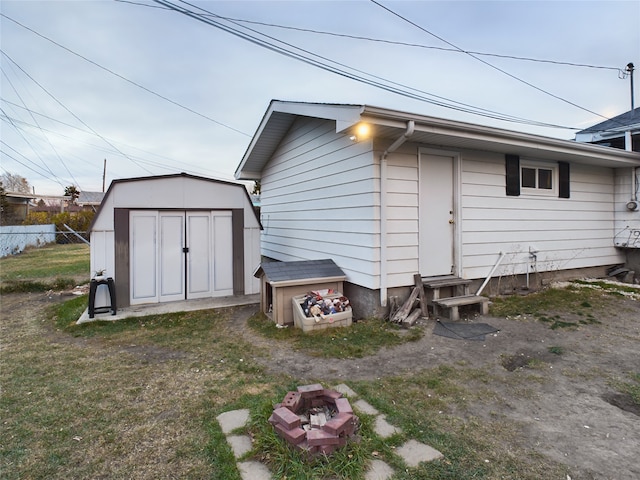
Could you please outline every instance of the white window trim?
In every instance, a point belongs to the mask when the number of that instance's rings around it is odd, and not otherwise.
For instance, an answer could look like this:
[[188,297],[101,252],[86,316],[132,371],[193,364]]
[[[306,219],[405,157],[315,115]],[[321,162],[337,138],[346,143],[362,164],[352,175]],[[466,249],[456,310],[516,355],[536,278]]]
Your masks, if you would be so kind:
[[[558,197],[558,186],[559,180],[558,165],[555,163],[543,162],[525,159],[520,159],[520,185],[521,195],[541,196]],[[551,170],[552,174],[552,189],[545,189],[526,187],[522,185],[522,168],[531,168],[536,170],[541,168]]]

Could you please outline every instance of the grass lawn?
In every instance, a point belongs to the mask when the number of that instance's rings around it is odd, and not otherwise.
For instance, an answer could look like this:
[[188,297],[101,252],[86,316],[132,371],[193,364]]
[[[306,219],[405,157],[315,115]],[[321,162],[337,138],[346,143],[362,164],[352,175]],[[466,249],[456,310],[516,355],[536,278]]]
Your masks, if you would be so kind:
[[52,289],[59,289],[70,288],[79,283],[89,283],[90,276],[89,246],[83,243],[79,244],[57,244],[53,243],[37,248],[29,248],[20,254],[6,257],[0,259],[0,293],[22,292],[29,291],[46,291]]
[[[562,472],[561,467],[540,463],[533,453],[503,457],[495,449],[498,436],[507,439],[516,432],[506,424],[499,430],[479,420],[461,421],[452,412],[483,393],[470,387],[476,381],[489,381],[485,372],[464,366],[440,367],[414,375],[347,383],[404,432],[384,441],[373,434],[372,418],[362,415],[361,442],[350,444],[341,454],[309,462],[283,444],[266,421],[274,406],[290,390],[301,384],[294,378],[266,374],[254,357],[260,353],[226,327],[233,309],[179,313],[73,326],[73,321],[85,307],[86,298],[82,297],[50,308],[45,316],[13,321],[11,339],[3,354],[0,377],[4,393],[0,402],[4,429],[0,459],[4,479],[41,478],[207,478],[225,480],[240,480],[233,456],[215,419],[218,414],[235,408],[250,408],[253,421],[245,430],[254,438],[255,450],[247,456],[268,463],[279,478],[312,479],[362,479],[369,459],[380,458],[397,469],[396,479],[456,479],[499,478],[508,471],[512,478],[539,478],[550,471]],[[412,437],[444,452],[446,459],[408,470],[393,450]]]
[[[99,478],[145,479],[178,478],[240,480],[234,457],[214,417],[235,408],[250,408],[252,421],[243,431],[252,435],[255,449],[246,456],[268,463],[279,479],[363,479],[367,461],[379,457],[396,469],[395,479],[517,479],[566,478],[566,468],[519,446],[517,428],[509,422],[460,415],[466,404],[491,396],[490,385],[497,381],[488,370],[460,363],[424,369],[416,373],[346,383],[403,431],[384,441],[373,434],[372,418],[362,415],[361,442],[351,444],[338,455],[309,462],[283,444],[267,422],[275,403],[281,401],[285,393],[300,384],[300,379],[267,373],[258,359],[270,353],[244,341],[229,324],[235,309],[186,312],[136,318],[115,322],[98,322],[75,326],[74,321],[86,306],[86,296],[55,305],[24,303],[24,314],[2,317],[3,350],[0,362],[2,436],[0,440],[0,470],[4,479]],[[60,273],[71,278],[88,269],[86,247],[75,245],[62,253],[58,246],[27,253],[2,262],[2,282],[41,282]],[[315,357],[358,357],[375,351],[391,335],[373,322],[357,333],[361,340],[354,352],[333,351],[331,335],[317,336],[312,344],[295,333],[272,330],[257,317],[251,320],[253,329],[271,341],[276,348],[295,348]],[[393,451],[409,438],[424,442],[444,453],[444,459],[409,469]],[[637,391],[636,378],[623,385]],[[412,341],[420,336],[413,333],[401,341]],[[523,386],[533,380],[522,377]]]

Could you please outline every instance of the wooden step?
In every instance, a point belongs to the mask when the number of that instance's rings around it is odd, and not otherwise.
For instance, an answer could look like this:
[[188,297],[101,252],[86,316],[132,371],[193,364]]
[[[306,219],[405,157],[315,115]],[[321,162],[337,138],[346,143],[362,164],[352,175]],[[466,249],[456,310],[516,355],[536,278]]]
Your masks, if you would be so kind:
[[428,288],[440,288],[452,286],[467,285],[471,284],[471,280],[463,279],[459,277],[451,275],[445,275],[441,276],[427,277],[422,277],[422,281],[424,286]]
[[449,318],[453,321],[459,320],[459,314],[458,307],[461,306],[478,304],[482,315],[488,315],[488,304],[489,300],[488,298],[476,295],[465,295],[463,296],[451,297],[440,299],[433,299],[434,309],[434,315],[436,315],[438,307],[448,308],[450,312]]
[[469,285],[472,281],[452,275],[442,275],[444,276],[422,277],[422,282],[423,286],[431,291],[430,300],[430,304],[441,298],[441,289],[453,287],[454,295],[461,293],[458,287],[462,287],[462,295],[469,295]]

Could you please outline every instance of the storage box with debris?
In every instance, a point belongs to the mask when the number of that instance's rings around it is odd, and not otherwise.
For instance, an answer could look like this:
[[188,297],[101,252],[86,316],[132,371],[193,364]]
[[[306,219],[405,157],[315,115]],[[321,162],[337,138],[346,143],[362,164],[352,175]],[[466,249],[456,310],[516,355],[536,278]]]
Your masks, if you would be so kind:
[[310,291],[325,289],[331,289],[337,292],[343,292],[343,285],[347,275],[330,259],[282,262],[278,261],[262,262],[254,273],[255,277],[261,278],[261,311],[279,325],[294,325],[294,308],[292,308],[292,297],[303,295]]
[[[305,333],[311,331],[324,329],[334,327],[346,327],[352,325],[352,313],[350,305],[341,307],[344,311],[337,311],[333,313],[313,312],[308,316],[304,311],[306,295],[302,295],[292,297],[292,303],[294,322],[295,328],[301,328]],[[341,293],[337,292],[334,294],[327,294],[322,296],[322,300],[339,301],[344,298]]]

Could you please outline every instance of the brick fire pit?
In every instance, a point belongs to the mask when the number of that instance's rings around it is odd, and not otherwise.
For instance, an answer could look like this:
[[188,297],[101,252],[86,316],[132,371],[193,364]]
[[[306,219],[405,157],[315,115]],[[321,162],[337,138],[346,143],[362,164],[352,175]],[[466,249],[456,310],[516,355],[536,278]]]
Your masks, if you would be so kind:
[[274,427],[279,436],[292,445],[312,455],[319,454],[330,455],[339,448],[345,445],[350,437],[354,436],[358,423],[358,418],[354,414],[349,402],[340,392],[325,389],[319,384],[298,386],[296,391],[291,391],[286,394],[281,404],[277,404],[269,420]]

